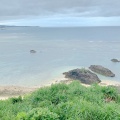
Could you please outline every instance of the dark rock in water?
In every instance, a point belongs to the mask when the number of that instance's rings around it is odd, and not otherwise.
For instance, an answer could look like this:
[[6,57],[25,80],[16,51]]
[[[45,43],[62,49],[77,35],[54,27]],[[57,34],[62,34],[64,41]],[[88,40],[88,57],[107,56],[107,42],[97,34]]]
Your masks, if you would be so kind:
[[34,50],[30,50],[30,53],[36,53],[36,51]]
[[95,74],[88,70],[82,69],[75,69],[71,70],[62,74],[66,75],[64,76],[67,78],[75,80],[79,80],[82,82],[80,83],[89,84],[97,83],[101,82],[101,81],[96,74]]
[[115,59],[111,59],[112,62],[120,62],[119,60]]
[[113,72],[108,69],[103,67],[104,66],[98,65],[92,65],[88,68],[91,70],[92,70],[92,71],[105,76],[110,77],[114,77],[115,75]]

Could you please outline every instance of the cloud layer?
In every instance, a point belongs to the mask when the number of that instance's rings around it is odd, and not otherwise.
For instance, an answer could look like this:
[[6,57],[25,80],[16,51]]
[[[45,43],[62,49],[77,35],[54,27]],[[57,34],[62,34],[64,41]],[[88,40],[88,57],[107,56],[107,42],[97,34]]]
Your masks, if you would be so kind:
[[105,26],[120,26],[120,0],[0,0],[0,24],[3,25],[31,25],[35,26],[33,25],[45,26]]
[[120,0],[0,0],[0,15],[1,17],[5,17],[12,16],[12,17],[17,16],[31,16],[36,15],[34,16],[45,15],[63,14],[65,15],[66,14],[72,16],[85,17],[83,16],[98,17],[104,16],[102,17],[120,16]]

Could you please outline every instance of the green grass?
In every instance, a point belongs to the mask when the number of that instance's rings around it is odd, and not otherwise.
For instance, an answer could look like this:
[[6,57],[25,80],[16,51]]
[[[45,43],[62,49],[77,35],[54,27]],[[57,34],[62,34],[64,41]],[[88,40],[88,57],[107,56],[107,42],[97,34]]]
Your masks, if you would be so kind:
[[68,85],[64,84],[56,84],[49,87],[42,88],[32,93],[31,95],[25,96],[23,101],[21,97],[17,98],[12,98],[4,101],[0,101],[0,120],[120,120],[120,96],[117,92],[117,90],[113,87],[102,87],[95,84],[90,87],[87,88],[83,86],[77,81],[75,81]]

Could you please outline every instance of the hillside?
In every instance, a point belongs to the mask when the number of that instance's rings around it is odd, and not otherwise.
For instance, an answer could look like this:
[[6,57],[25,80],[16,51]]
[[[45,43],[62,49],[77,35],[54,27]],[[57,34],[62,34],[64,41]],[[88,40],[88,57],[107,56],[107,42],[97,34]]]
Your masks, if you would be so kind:
[[42,88],[26,96],[22,99],[21,97],[17,98],[12,98],[4,101],[0,101],[0,120],[120,120],[120,96],[115,88],[111,86],[105,87],[99,86],[95,84],[90,87],[86,87],[82,86],[79,82],[76,81],[69,84],[68,85],[64,84],[56,84],[49,87]]

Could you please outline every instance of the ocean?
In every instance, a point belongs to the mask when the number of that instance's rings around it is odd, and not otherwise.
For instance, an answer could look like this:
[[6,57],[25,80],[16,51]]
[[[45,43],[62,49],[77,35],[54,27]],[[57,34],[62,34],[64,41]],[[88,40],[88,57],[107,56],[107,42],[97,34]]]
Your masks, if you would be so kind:
[[[116,81],[120,82],[120,63],[115,63],[111,62],[111,58],[116,58],[120,60],[120,27],[75,27],[57,28],[27,27],[5,26],[0,28],[0,85],[8,85],[31,86],[35,86],[47,83],[53,79],[61,76],[62,73],[75,68],[83,68],[81,67],[87,68],[91,65],[101,65],[108,68],[114,72],[116,76],[114,78],[106,77],[99,75],[100,80],[107,80]],[[30,53],[30,50],[35,50],[37,53]]]

